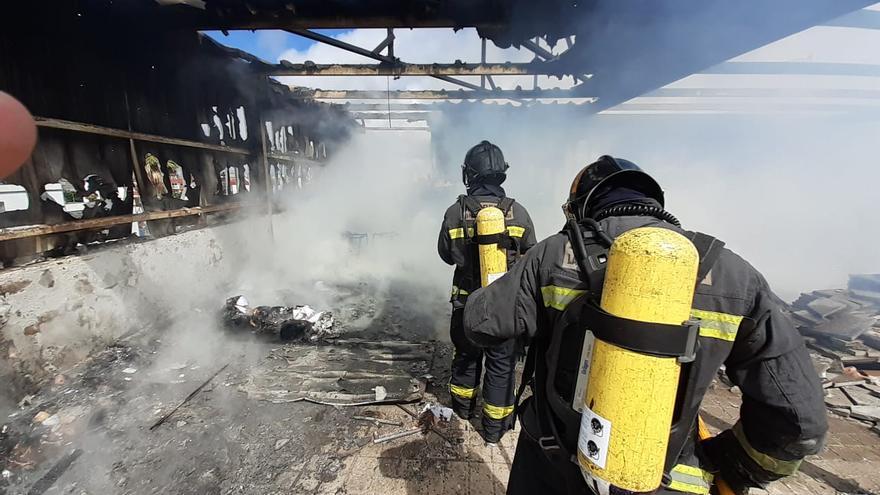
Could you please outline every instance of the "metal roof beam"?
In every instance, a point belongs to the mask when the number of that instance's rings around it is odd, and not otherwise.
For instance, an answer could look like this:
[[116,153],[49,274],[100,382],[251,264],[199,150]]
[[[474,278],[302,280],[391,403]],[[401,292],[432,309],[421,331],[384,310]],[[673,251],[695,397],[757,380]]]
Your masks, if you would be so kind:
[[575,87],[570,89],[482,90],[465,91],[461,90],[405,90],[393,91],[371,90],[327,90],[299,88],[292,88],[291,95],[295,97],[321,99],[398,99],[429,100],[458,99],[468,100],[473,99],[546,99],[552,98],[559,99],[596,99]]
[[[560,57],[553,54],[539,45],[539,44],[531,40],[526,39],[520,42],[520,45],[535,54],[539,58],[547,62],[556,60]],[[593,74],[577,74],[573,76],[576,81],[581,83],[585,82],[591,78]],[[569,51],[574,45],[570,40],[566,39],[567,46]]]
[[880,64],[846,63],[797,62],[727,62],[702,70],[698,74],[736,74],[759,75],[816,75],[849,76],[880,77]]
[[450,76],[525,75],[557,75],[555,71],[547,64],[539,62],[521,63],[463,63],[441,64],[412,64],[399,62],[391,64],[316,64],[312,63],[294,64],[287,62],[283,62],[270,70],[267,75],[272,76],[427,76]]
[[857,104],[838,104],[772,103],[749,104],[735,103],[714,103],[697,101],[692,103],[624,103],[602,111],[606,114],[647,113],[679,114],[683,115],[691,113],[720,114],[774,114],[778,115],[811,114],[852,114],[875,115],[880,106],[869,106]]
[[352,118],[365,120],[387,120],[390,118],[391,120],[422,121],[427,121],[430,116],[430,112],[390,112],[353,112],[350,114]]
[[710,97],[733,98],[835,98],[858,99],[880,99],[880,90],[862,89],[813,88],[662,88],[645,94],[641,97],[686,97],[691,98]]
[[[371,51],[336,39],[307,29],[292,29],[287,31],[317,42],[326,44],[382,62],[389,64],[397,64],[401,62],[397,57],[382,55]],[[470,89],[482,89],[476,85],[450,77],[441,75],[433,75],[434,78]]]
[[421,126],[417,127],[362,127],[366,131],[420,131],[431,132],[431,128],[426,126],[424,127]]
[[340,108],[350,112],[367,111],[435,111],[443,105],[442,103],[438,105],[430,102],[429,103],[419,104],[397,103],[340,103],[336,105]]
[[880,11],[876,11],[864,9],[860,9],[827,22],[823,23],[824,26],[853,28],[864,29],[880,29]]

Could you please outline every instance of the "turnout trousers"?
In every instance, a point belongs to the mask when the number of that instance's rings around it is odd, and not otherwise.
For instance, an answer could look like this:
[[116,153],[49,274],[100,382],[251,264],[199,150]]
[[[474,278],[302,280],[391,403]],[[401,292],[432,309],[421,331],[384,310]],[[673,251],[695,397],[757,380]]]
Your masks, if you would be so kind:
[[513,413],[516,357],[516,345],[514,341],[507,342],[499,346],[482,350],[471,343],[464,334],[463,321],[463,308],[453,309],[450,327],[451,340],[455,349],[452,364],[452,372],[449,386],[453,409],[459,417],[468,418],[473,416],[476,410],[477,392],[483,372],[485,358],[485,374],[483,379],[482,394],[483,398],[482,419],[484,439],[489,442],[497,443],[506,431],[512,427],[514,418]]

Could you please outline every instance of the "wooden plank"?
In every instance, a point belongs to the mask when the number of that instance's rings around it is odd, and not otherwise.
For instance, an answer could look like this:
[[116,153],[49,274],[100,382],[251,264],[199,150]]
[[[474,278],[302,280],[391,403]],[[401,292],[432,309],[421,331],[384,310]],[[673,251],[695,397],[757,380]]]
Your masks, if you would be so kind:
[[70,121],[40,117],[35,117],[37,127],[58,129],[127,139],[188,147],[235,154],[250,155],[250,151],[246,149],[212,144],[136,132]]
[[0,229],[0,241],[5,241],[52,234],[82,230],[103,228],[128,223],[164,219],[233,211],[241,209],[246,204],[236,203],[162,211],[149,212],[135,215],[124,215],[75,221],[52,225],[37,225]]

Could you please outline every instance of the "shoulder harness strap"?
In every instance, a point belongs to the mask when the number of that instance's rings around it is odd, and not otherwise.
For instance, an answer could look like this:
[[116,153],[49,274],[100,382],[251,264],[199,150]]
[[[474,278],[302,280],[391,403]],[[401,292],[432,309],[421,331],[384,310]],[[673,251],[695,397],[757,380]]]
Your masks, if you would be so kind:
[[703,281],[719,258],[725,243],[709,235],[699,232],[691,232],[686,235],[695,246],[700,256],[700,262],[697,277],[697,284]]
[[[469,211],[475,220],[477,215],[484,207],[482,203],[472,196],[463,195],[459,197],[462,205],[462,227],[465,231],[465,237],[467,241],[482,245],[491,244],[497,244],[506,249],[511,249],[519,252],[518,243],[511,237],[507,231],[501,233],[488,235],[479,235],[474,231],[474,235],[469,236],[467,231],[468,227],[467,223],[469,219],[465,215],[465,210]],[[505,218],[516,200],[506,197],[494,204],[503,212]]]
[[508,214],[515,202],[514,198],[506,197],[500,200],[496,207],[500,209],[506,218]]
[[475,217],[483,207],[482,203],[472,196],[463,195],[461,196],[464,205],[469,212]]

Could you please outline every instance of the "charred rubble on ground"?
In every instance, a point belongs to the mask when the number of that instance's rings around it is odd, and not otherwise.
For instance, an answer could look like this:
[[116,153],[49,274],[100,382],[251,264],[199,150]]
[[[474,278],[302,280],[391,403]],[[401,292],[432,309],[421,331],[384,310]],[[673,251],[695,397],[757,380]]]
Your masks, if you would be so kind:
[[880,274],[850,275],[847,289],[816,290],[802,295],[790,305],[791,315],[805,339],[817,370],[822,378],[826,404],[832,413],[873,424],[876,431],[880,432]]

